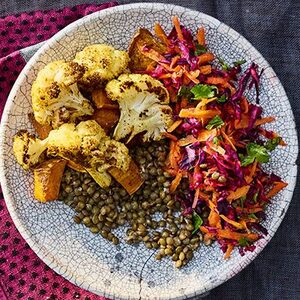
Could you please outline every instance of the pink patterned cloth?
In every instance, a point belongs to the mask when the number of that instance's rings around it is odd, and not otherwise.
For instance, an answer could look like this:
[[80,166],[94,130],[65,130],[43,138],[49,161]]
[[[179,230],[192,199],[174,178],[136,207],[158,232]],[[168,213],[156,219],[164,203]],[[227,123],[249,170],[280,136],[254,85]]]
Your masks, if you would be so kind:
[[[19,299],[34,300],[63,300],[75,299],[90,300],[104,300],[105,298],[97,296],[74,285],[56,273],[38,258],[18,232],[9,214],[0,187],[0,296],[0,300],[15,300]],[[70,23],[84,16],[93,12],[117,5],[116,1],[99,5],[80,5],[59,10],[43,11],[38,11],[0,18],[0,119],[9,92],[20,72],[26,63],[19,51],[21,49],[45,40]]]

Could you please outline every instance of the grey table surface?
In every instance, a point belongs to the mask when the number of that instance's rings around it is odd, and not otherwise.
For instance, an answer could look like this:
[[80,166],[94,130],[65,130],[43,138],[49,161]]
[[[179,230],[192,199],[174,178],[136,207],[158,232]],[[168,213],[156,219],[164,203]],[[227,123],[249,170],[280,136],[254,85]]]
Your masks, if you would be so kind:
[[[300,61],[300,0],[258,0],[254,1],[246,0],[242,1],[234,0],[211,0],[169,1],[165,0],[165,2],[176,4],[207,13],[230,26],[247,38],[262,54],[269,62],[279,77],[288,95],[295,117],[298,133],[300,124],[300,99],[299,95]],[[300,240],[299,236],[300,228],[300,188],[298,175],[297,184],[292,202],[283,222],[270,243],[254,261],[245,269],[233,278],[213,290],[205,299],[237,299],[281,299],[296,300],[300,299]],[[85,3],[102,3],[106,1],[78,0],[41,0],[37,1],[23,0],[1,0],[0,7],[0,16],[40,9],[44,10]],[[119,1],[120,4],[138,2],[164,2],[162,1],[126,1]]]

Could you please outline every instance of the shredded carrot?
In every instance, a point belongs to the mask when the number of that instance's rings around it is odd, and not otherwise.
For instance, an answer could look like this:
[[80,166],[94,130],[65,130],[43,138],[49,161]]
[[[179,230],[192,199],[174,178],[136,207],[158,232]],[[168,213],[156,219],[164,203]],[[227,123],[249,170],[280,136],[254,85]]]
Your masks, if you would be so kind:
[[248,214],[255,213],[261,211],[263,211],[263,208],[261,207],[245,208],[237,207],[236,209],[238,213],[244,213]]
[[162,62],[166,60],[165,59],[162,55],[155,50],[153,49],[149,49],[145,50],[143,46],[139,48],[140,50],[143,54],[145,56],[158,63],[166,69],[166,70],[171,71],[171,70],[168,64]]
[[247,175],[244,177],[244,178],[247,184],[250,184],[253,180],[253,178]]
[[235,120],[234,123],[236,129],[241,129],[248,128],[249,124],[249,116],[243,113],[242,115],[241,113],[241,119],[239,120]]
[[251,232],[248,227],[246,222],[247,221],[243,219],[243,220],[240,221],[240,224],[243,226],[247,233],[251,233]]
[[200,74],[207,75],[211,74],[212,70],[212,69],[211,65],[204,65],[199,67]]
[[266,195],[267,198],[271,198],[275,196],[277,194],[284,188],[288,185],[287,183],[283,182],[275,182],[275,183],[273,187]]
[[150,72],[154,71],[155,67],[155,63],[156,64],[154,61],[153,63],[151,63],[147,66],[146,71],[146,72]]
[[249,105],[248,101],[246,97],[242,97],[240,103],[241,109],[243,113],[247,114],[249,110]]
[[177,66],[172,69],[173,72],[172,77],[174,78],[181,77],[183,75],[184,71],[180,65]]
[[249,184],[244,186],[240,187],[235,190],[237,191],[230,191],[229,196],[228,194],[227,200],[231,203],[232,201],[244,196],[246,196],[250,188]]
[[181,180],[183,176],[182,172],[178,172],[176,175],[176,176],[171,183],[170,188],[170,192],[173,193],[174,193],[180,183]]
[[209,230],[204,226],[200,226],[200,228],[201,232],[205,233],[209,233]]
[[221,223],[220,215],[214,210],[211,210],[208,218],[209,225],[212,227],[218,228],[222,228]]
[[170,133],[174,131],[182,122],[182,120],[178,120],[174,122],[167,130],[168,133]]
[[183,108],[187,107],[187,106],[189,102],[187,98],[184,98],[182,99],[180,104],[181,108]]
[[209,198],[210,200],[209,196],[210,195],[208,195],[203,192],[199,190],[199,197],[203,198],[205,201],[209,202]]
[[177,140],[178,142],[178,138],[174,135],[168,132],[164,132],[163,134],[165,137],[170,139],[176,142]]
[[201,71],[197,70],[199,72],[195,73],[192,73],[190,70],[190,72],[186,70],[184,70],[184,74],[192,81],[196,84],[198,84],[200,81],[196,78],[199,76],[200,72]]
[[197,138],[198,141],[203,142],[207,141],[210,137],[212,137],[216,136],[217,132],[216,129],[208,130],[204,129],[200,131]]
[[212,53],[208,52],[209,53],[204,53],[198,56],[198,64],[201,65],[207,64],[207,63],[212,61],[215,57]]
[[199,45],[204,46],[205,46],[205,31],[204,27],[200,27],[197,33],[197,40]]
[[256,171],[257,167],[257,160],[255,160],[252,165],[251,168],[250,175],[249,173],[250,178],[254,178],[253,177]]
[[190,135],[186,136],[187,137],[181,139],[178,141],[178,145],[181,147],[186,146],[193,143],[197,141],[199,139],[196,139],[193,135]]
[[229,144],[232,148],[233,150],[237,151],[237,150],[231,138],[221,129],[221,133],[223,137]]
[[165,59],[160,53],[153,49],[149,49],[145,50],[143,46],[141,46],[140,49],[143,54],[149,58],[150,58],[155,61],[158,62],[164,61]]
[[226,79],[219,77],[209,77],[206,79],[206,83],[214,85],[220,85],[227,86],[228,83]]
[[257,126],[262,125],[267,123],[271,123],[271,122],[275,121],[275,117],[269,116],[271,117],[267,117],[259,119],[255,121],[254,126]]
[[228,223],[235,227],[239,229],[244,229],[244,226],[237,222],[226,217],[225,215],[221,214],[220,217],[221,218]]
[[206,146],[203,147],[203,152],[204,150],[207,154],[211,155],[215,154],[214,153],[211,148],[210,148]]
[[213,239],[214,239],[216,234],[214,233],[206,233],[204,236],[203,240],[205,241],[203,242],[207,242]]
[[239,241],[242,238],[246,238],[251,241],[256,241],[259,237],[259,235],[255,233],[249,233],[251,234],[245,233],[240,233],[231,231],[228,229],[217,229],[217,235],[221,238],[230,239]]
[[159,76],[159,79],[164,79],[173,77],[172,76],[172,74],[170,73],[165,73],[167,74],[163,74]]
[[170,64],[170,68],[172,68],[172,70],[180,58],[180,56],[176,55],[178,56],[173,57]]
[[194,108],[190,108],[188,109],[181,109],[180,114],[179,112],[179,117],[184,118],[202,118],[209,119],[219,114],[220,113],[216,110],[195,110]]
[[224,259],[229,259],[234,248],[234,245],[232,244],[228,244],[224,257]]
[[179,20],[177,16],[174,16],[172,19],[175,29],[177,33],[178,37],[179,40],[182,41],[184,40],[180,24]]
[[169,158],[170,166],[173,170],[178,171],[179,167],[178,168],[178,163],[181,158],[180,151],[180,149],[176,141],[172,140],[170,140],[170,149]]
[[183,85],[189,85],[191,81],[189,77],[187,76],[186,75],[184,72],[183,77]]
[[214,143],[209,143],[210,148],[216,152],[222,155],[226,154],[225,153],[225,149],[218,145],[212,144]]
[[169,41],[166,34],[163,29],[159,23],[156,23],[154,26],[154,31],[156,35],[164,44],[168,46],[169,45]]
[[211,98],[204,98],[200,99],[198,105],[197,103],[196,109],[200,109],[204,106],[211,102],[215,101],[217,98],[215,97]]

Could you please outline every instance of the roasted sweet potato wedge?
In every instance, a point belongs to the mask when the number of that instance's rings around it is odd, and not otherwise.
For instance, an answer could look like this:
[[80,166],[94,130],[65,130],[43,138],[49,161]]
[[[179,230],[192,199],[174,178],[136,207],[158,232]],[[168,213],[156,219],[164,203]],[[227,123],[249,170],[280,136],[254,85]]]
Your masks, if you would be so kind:
[[92,92],[92,100],[96,108],[99,109],[105,108],[110,109],[114,109],[118,110],[119,108],[119,107],[118,103],[113,101],[108,98],[104,89],[97,89]]
[[103,108],[101,109],[96,109],[94,112],[92,119],[97,121],[99,124],[105,131],[108,134],[118,121],[120,116],[120,114],[119,110],[113,109]]
[[49,133],[52,129],[50,125],[43,125],[36,121],[36,120],[33,113],[29,113],[28,115],[30,123],[31,123],[35,130],[39,138],[44,139],[48,137]]
[[34,197],[41,202],[46,202],[51,201],[57,199],[59,193],[62,176],[65,168],[66,162],[65,160],[58,158],[54,158],[56,159],[51,159],[44,162],[34,169]]
[[122,185],[127,192],[131,195],[135,193],[142,185],[144,181],[142,178],[138,167],[132,159],[129,166],[129,169],[125,172],[123,172],[118,169],[114,167],[109,168],[109,172],[116,181]]
[[145,46],[155,50],[159,53],[165,53],[167,47],[159,41],[154,37],[150,31],[144,28],[140,28],[136,33],[133,38],[130,44],[128,51],[130,59],[129,67],[132,72],[146,70],[149,65],[153,64],[153,60],[150,59],[143,55],[144,54],[140,51],[140,47]]

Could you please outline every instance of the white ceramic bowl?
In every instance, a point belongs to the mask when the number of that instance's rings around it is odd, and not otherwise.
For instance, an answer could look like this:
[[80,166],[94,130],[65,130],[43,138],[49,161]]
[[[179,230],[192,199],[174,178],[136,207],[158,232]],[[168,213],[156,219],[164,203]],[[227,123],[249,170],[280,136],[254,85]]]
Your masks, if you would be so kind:
[[[28,63],[20,75],[11,92],[6,105],[2,121],[0,145],[1,182],[8,209],[19,231],[39,257],[58,273],[77,285],[94,293],[112,298],[133,299],[181,299],[206,292],[232,277],[249,264],[271,239],[284,216],[292,196],[295,184],[297,168],[295,162],[298,152],[297,137],[291,107],[281,84],[273,70],[257,50],[239,34],[226,25],[207,15],[181,7],[171,5],[143,3],[114,7],[88,16],[73,23],[54,36],[40,49]],[[261,104],[266,115],[276,116],[277,121],[268,128],[274,129],[284,138],[289,146],[274,151],[271,162],[268,167],[288,182],[289,186],[274,199],[268,209],[265,224],[270,234],[256,243],[257,247],[253,253],[249,252],[242,257],[235,251],[230,260],[224,260],[218,245],[207,247],[203,246],[196,252],[193,260],[185,267],[179,270],[175,269],[171,260],[155,261],[153,251],[141,246],[133,247],[122,242],[117,248],[98,235],[93,235],[84,226],[75,224],[72,218],[73,210],[59,202],[41,204],[33,199],[33,179],[32,174],[21,169],[14,159],[12,148],[12,137],[21,128],[32,130],[26,114],[31,111],[30,91],[32,82],[41,68],[53,60],[72,59],[77,51],[92,43],[107,43],[121,49],[126,49],[133,34],[139,27],[153,28],[154,22],[159,22],[168,32],[171,28],[171,17],[175,15],[179,16],[182,23],[194,32],[202,25],[206,27],[208,46],[215,54],[229,63],[242,58],[249,62],[254,61],[265,70],[261,83]],[[119,230],[119,237],[124,236],[124,230]]]

